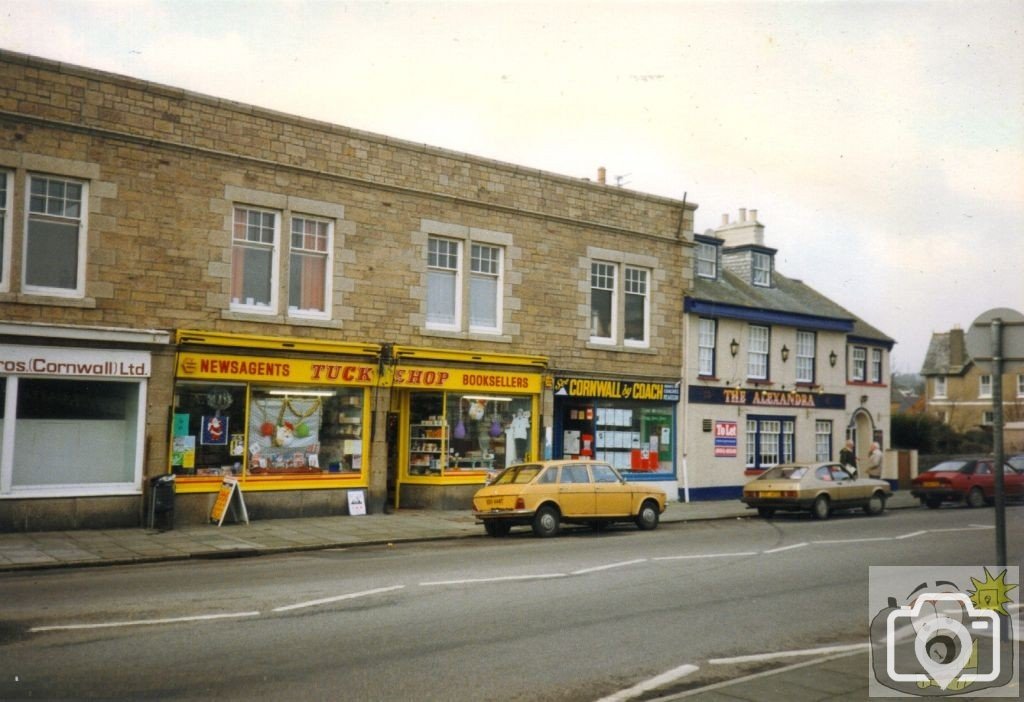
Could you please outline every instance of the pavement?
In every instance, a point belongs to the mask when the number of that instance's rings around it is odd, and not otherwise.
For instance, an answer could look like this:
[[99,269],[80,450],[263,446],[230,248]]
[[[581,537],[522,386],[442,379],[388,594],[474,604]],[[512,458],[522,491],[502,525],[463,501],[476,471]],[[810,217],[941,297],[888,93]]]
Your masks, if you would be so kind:
[[[248,524],[232,523],[182,526],[167,530],[141,528],[0,534],[0,572],[23,573],[47,569],[138,564],[180,560],[255,556],[311,550],[484,537],[484,530],[468,511],[400,510],[392,513],[253,521]],[[783,660],[764,671],[748,674],[739,669],[731,679],[659,698],[664,701],[689,699],[717,701],[868,700],[869,671],[867,650],[857,650],[836,655],[822,654],[807,660]],[[664,524],[753,517],[757,513],[736,500],[683,503],[670,501],[661,519]],[[918,508],[920,504],[905,491],[896,491],[887,504],[888,509]],[[642,698],[650,701],[658,693],[649,690]]]

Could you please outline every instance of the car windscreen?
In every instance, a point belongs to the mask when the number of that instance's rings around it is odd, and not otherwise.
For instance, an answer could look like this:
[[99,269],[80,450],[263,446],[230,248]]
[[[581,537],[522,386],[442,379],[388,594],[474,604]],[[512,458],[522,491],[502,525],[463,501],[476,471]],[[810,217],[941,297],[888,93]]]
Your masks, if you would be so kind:
[[510,484],[522,484],[529,483],[533,478],[537,476],[541,469],[541,465],[529,464],[509,467],[500,474],[492,481],[491,485]]
[[928,469],[926,472],[962,472],[967,466],[969,462],[960,460],[958,461],[945,461]]
[[797,480],[803,477],[807,471],[807,466],[784,465],[771,468],[762,475],[761,479],[767,480],[776,479],[788,479]]

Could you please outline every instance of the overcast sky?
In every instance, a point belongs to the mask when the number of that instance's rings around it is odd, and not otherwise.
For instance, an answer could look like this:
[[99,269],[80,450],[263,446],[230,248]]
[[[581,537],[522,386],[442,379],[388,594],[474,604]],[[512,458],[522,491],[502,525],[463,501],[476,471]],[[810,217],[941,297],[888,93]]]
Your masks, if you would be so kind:
[[919,371],[932,332],[965,326],[993,306],[1024,310],[1024,2],[895,2],[343,2],[331,0],[0,1],[0,48],[114,72],[329,122],[573,176],[595,178],[598,166],[606,166],[609,183],[698,203],[696,231],[719,226],[722,214],[757,208],[780,273],[806,282],[895,339],[894,370]]

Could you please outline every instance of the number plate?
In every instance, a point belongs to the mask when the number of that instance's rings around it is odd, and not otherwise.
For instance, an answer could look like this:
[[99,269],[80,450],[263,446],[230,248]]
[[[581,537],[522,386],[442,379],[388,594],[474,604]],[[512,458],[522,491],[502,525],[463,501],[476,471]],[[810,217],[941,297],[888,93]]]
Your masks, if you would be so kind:
[[924,488],[925,487],[939,487],[940,483],[939,482],[931,481],[927,481],[923,483]]
[[781,493],[778,491],[763,491],[759,493],[759,497],[764,498],[777,498],[781,497]]

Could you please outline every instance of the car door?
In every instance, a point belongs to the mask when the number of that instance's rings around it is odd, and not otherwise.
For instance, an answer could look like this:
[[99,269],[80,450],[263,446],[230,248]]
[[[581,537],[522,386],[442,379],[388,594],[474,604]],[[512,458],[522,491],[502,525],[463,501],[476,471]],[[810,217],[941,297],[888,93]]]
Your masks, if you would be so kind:
[[851,475],[838,464],[832,464],[828,468],[833,484],[830,490],[833,504],[837,506],[844,506],[851,503],[867,499],[871,487],[853,479]]
[[620,477],[608,464],[594,463],[589,465],[594,483],[595,501],[595,514],[601,516],[629,516],[632,512],[632,488],[621,481]]
[[594,515],[595,506],[594,485],[591,481],[590,474],[585,464],[566,464],[561,467],[558,491],[559,503],[563,516],[570,517],[586,517]]
[[1008,463],[1004,465],[1004,495],[1012,497],[1020,497],[1024,496],[1024,471],[1018,470]]
[[993,465],[991,461],[977,461],[974,467],[973,473],[969,476],[970,490],[974,487],[979,487],[986,498],[992,498],[994,494],[994,482]]

